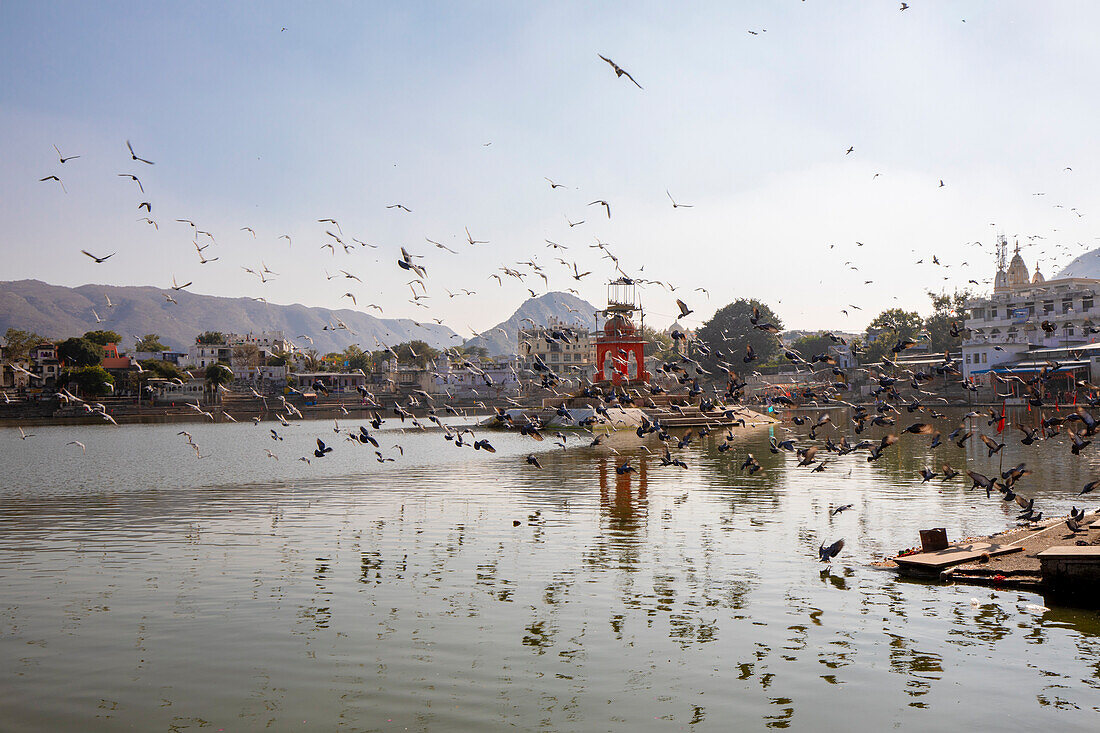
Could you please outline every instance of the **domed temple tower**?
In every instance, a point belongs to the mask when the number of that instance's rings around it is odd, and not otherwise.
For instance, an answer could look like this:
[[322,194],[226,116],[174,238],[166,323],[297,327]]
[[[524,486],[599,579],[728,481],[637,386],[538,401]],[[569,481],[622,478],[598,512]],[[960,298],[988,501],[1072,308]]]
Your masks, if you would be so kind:
[[[608,284],[607,308],[597,313],[596,363],[597,381],[610,381],[616,385],[631,381],[648,382],[651,376],[645,371],[645,341],[640,334],[644,316],[633,280],[624,277]],[[600,316],[605,320],[601,330],[599,323]],[[639,320],[635,324],[635,313]]]
[[1015,248],[1015,252],[1008,267],[1007,274],[1007,284],[1009,288],[1018,288],[1027,286],[1031,282],[1031,278],[1019,250],[1019,245],[1017,241]]

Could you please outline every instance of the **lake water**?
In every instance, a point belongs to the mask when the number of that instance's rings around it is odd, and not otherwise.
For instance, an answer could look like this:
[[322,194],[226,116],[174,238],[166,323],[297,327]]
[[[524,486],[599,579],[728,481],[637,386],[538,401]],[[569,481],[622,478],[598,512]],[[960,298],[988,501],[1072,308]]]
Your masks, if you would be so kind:
[[[767,450],[772,427],[740,432],[733,450],[720,454],[713,436],[676,452],[689,468],[662,467],[630,436],[615,436],[611,448],[591,448],[581,433],[567,435],[567,450],[510,433],[482,432],[499,450],[495,455],[454,446],[438,432],[401,432],[392,418],[376,433],[389,463],[377,463],[372,447],[346,442],[328,422],[299,422],[271,440],[269,424],[37,427],[26,441],[14,429],[0,429],[0,729],[15,730],[749,730],[769,727],[811,730],[1096,730],[1100,723],[1100,616],[1026,593],[909,582],[867,564],[917,542],[917,529],[944,525],[952,539],[1011,527],[1015,507],[968,489],[969,481],[921,483],[918,469],[943,462],[992,474],[999,464],[979,443],[928,449],[929,437],[907,435],[874,464],[861,452],[833,460],[821,474],[797,467],[793,455]],[[1084,482],[1100,476],[1100,445],[1074,459],[1062,437],[1028,449],[1011,433],[1004,467],[1024,459],[1035,472],[1017,485],[1049,515],[1067,512]],[[817,560],[816,547],[843,537],[848,545],[828,570]],[[753,477],[737,469],[749,451],[764,465]],[[312,454],[318,436],[335,448],[321,460]],[[614,467],[628,456],[638,473],[617,475]],[[853,509],[830,519],[829,507],[853,502]],[[190,431],[204,458],[198,459],[180,430]],[[541,471],[523,460],[537,452]]]

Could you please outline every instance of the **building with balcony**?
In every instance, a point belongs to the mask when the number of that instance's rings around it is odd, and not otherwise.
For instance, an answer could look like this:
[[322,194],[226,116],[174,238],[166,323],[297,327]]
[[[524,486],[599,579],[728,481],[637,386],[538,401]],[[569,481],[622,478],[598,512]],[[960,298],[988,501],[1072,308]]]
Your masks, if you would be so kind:
[[546,326],[536,325],[519,330],[517,334],[519,365],[521,373],[532,372],[537,359],[540,359],[557,374],[567,377],[579,372],[589,374],[595,365],[595,340],[586,328],[565,323],[551,316]]
[[993,293],[987,297],[973,298],[966,303],[964,318],[965,333],[962,344],[963,377],[979,384],[988,384],[988,372],[1022,362],[1029,352],[1041,349],[1056,349],[1082,346],[1096,341],[1093,322],[1100,292],[1100,278],[1058,275],[1054,279],[1046,280],[1038,268],[1031,275],[1017,247],[1010,263],[1004,268],[1004,252],[1007,245],[1002,236],[998,244],[998,269],[995,276]]
[[28,359],[31,365],[30,371],[38,377],[37,384],[30,386],[50,387],[54,386],[61,367],[58,357],[56,344],[43,342],[30,349]]

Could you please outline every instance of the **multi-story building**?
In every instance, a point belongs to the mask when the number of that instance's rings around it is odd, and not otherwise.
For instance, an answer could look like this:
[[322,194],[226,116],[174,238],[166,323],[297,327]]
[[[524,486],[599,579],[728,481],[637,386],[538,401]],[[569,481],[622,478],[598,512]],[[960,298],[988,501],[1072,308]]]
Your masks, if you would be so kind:
[[595,340],[587,329],[577,325],[567,324],[552,317],[545,326],[533,326],[519,330],[517,335],[519,366],[522,373],[532,371],[537,357],[557,373],[568,376],[576,372],[591,373],[596,361]]
[[43,342],[30,349],[28,356],[31,366],[30,371],[38,377],[34,386],[52,387],[55,383],[60,370],[60,363],[58,359],[56,344]]
[[[203,369],[219,362],[229,363],[237,379],[255,382],[278,384],[286,381],[286,366],[266,366],[267,359],[276,354],[286,354],[297,350],[285,337],[282,331],[255,333],[243,335],[230,333],[224,334],[223,342],[215,344],[194,343],[190,346],[186,360],[187,364]],[[256,351],[244,356],[240,355],[241,347],[256,346]]]
[[190,346],[186,360],[187,365],[202,368],[208,367],[219,362],[230,363],[233,348],[226,343],[212,344],[205,344],[195,343]]
[[964,320],[966,331],[962,344],[963,376],[984,385],[990,370],[1017,363],[1028,351],[1079,346],[1096,341],[1092,330],[1100,279],[1060,274],[1056,279],[1046,280],[1038,269],[1030,275],[1017,246],[1010,263],[1004,267],[1006,243],[1002,237],[998,244],[998,265],[992,296],[974,298],[966,302]]
[[442,353],[436,360],[436,368],[433,374],[437,391],[459,398],[494,398],[519,394],[518,361],[515,357],[492,362],[465,363],[454,360],[446,353]]

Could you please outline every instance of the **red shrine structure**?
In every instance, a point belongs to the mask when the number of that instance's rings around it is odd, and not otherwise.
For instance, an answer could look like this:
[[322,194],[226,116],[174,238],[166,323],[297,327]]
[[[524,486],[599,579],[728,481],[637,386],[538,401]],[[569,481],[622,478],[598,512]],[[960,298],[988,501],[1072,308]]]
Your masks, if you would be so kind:
[[[644,320],[644,313],[637,296],[635,282],[625,276],[608,284],[607,308],[596,313],[596,364],[598,381],[609,381],[616,386],[625,382],[649,382],[650,376],[645,369],[645,341],[641,334],[641,327]],[[600,328],[599,321],[602,316],[605,324]],[[639,315],[635,325],[635,313]]]

